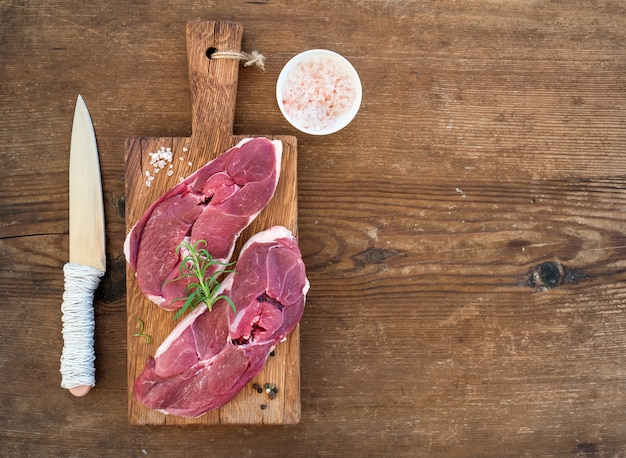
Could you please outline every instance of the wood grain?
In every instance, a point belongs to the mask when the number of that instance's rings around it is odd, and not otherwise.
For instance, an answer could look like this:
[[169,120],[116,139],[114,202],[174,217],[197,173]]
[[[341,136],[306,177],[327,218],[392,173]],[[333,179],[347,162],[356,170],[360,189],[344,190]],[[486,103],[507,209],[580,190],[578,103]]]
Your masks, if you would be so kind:
[[[0,293],[0,443],[5,456],[274,458],[279,457],[539,457],[614,458],[626,456],[626,8],[623,0],[454,1],[370,0],[167,1],[140,1],[19,0],[0,2],[0,90],[4,101],[0,106]],[[192,104],[185,34],[187,20],[232,20],[246,27],[241,49],[265,54],[267,70],[240,68],[233,133],[298,136],[298,232],[311,287],[300,329],[301,421],[294,425],[213,425],[129,426],[127,352],[130,325],[126,307],[126,269],[122,249],[131,197],[125,195],[124,141],[128,138],[192,138]],[[62,266],[68,259],[68,162],[72,115],[77,93],[85,98],[95,126],[101,160],[106,213],[108,270],[96,295],[96,385],[86,398],[72,399],[60,385]],[[282,66],[297,53],[312,48],[330,48],[348,58],[360,74],[364,94],[360,112],[347,128],[326,138],[300,135],[284,120],[276,103],[275,84]]]
[[[235,106],[239,61],[208,59],[206,51],[212,47],[220,51],[239,51],[244,30],[240,24],[220,22],[190,22],[187,26],[187,39],[192,97],[192,122],[193,132],[191,138],[171,137],[132,137],[126,140],[126,215],[128,231],[155,200],[184,177],[236,144],[246,136],[233,136],[232,129]],[[300,418],[300,377],[299,328],[291,333],[285,342],[279,344],[262,371],[227,405],[194,419],[166,415],[146,407],[136,400],[133,391],[134,381],[141,372],[147,359],[174,328],[173,312],[165,311],[146,299],[136,284],[134,271],[127,267],[128,412],[129,422],[135,425],[158,424],[296,424]],[[243,233],[237,243],[234,261],[241,246],[252,234],[276,225],[284,225],[297,235],[297,161],[296,138],[288,136],[274,136],[269,138],[282,140],[283,153],[279,183],[272,201]],[[150,163],[150,155],[162,148],[170,149],[173,155],[172,168],[166,167],[158,174]],[[259,394],[253,384],[274,383],[278,388],[278,394],[270,401],[265,393]],[[144,333],[151,336],[152,344],[136,336],[141,326],[139,320],[146,324]],[[151,181],[147,180],[146,171],[155,178]]]

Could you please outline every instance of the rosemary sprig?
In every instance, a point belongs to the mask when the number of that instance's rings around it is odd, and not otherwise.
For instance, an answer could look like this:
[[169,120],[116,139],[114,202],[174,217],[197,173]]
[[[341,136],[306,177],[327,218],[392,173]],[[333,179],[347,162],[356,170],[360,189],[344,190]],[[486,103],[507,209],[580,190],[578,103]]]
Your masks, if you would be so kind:
[[217,278],[221,274],[234,272],[234,269],[225,269],[217,272],[211,275],[207,273],[211,267],[217,265],[227,267],[235,263],[226,263],[214,260],[206,248],[207,244],[206,240],[200,240],[192,245],[188,241],[184,241],[177,247],[176,252],[180,255],[180,250],[184,248],[188,254],[183,258],[179,269],[181,276],[173,280],[175,281],[182,278],[192,278],[195,280],[188,284],[186,288],[187,296],[175,299],[173,302],[181,300],[185,301],[184,305],[177,312],[174,317],[175,321],[186,312],[192,310],[200,303],[205,303],[209,310],[212,310],[213,305],[220,299],[226,300],[236,314],[236,309],[232,300],[226,295],[218,294],[220,284]]
[[136,333],[132,335],[135,337],[142,337],[146,338],[147,342],[147,346],[151,344],[152,338],[150,335],[144,333],[145,324],[143,320],[139,318],[136,318],[140,326],[140,330]]

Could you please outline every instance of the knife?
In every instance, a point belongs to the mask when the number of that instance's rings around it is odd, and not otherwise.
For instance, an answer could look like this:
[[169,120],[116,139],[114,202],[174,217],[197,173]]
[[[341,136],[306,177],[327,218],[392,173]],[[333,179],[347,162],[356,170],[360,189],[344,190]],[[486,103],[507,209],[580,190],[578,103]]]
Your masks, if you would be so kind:
[[106,268],[104,209],[98,152],[95,134],[90,115],[82,97],[78,94],[73,121],[70,151],[69,174],[69,262],[64,265],[65,288],[63,293],[62,314],[64,344],[61,359],[62,387],[69,390],[71,394],[78,397],[86,395],[95,384],[95,371],[94,332],[95,325],[93,301],[95,291]]

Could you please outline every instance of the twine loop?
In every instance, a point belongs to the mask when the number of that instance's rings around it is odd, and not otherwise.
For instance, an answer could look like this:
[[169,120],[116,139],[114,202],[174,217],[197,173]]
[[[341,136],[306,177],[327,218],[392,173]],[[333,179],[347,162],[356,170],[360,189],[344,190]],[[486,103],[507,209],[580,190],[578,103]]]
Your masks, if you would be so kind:
[[243,63],[244,67],[255,66],[261,69],[261,70],[265,70],[265,59],[264,55],[254,49],[253,51],[249,53],[242,51],[215,51],[207,54],[210,59],[235,59],[240,61]]

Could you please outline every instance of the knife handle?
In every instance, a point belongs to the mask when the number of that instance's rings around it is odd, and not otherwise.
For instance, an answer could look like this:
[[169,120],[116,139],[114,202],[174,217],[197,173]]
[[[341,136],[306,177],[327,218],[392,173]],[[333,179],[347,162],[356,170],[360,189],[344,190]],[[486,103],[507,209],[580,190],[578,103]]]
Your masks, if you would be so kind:
[[63,294],[62,313],[64,347],[62,353],[60,370],[62,377],[61,386],[76,396],[84,396],[95,384],[95,370],[94,333],[95,325],[93,299],[95,291],[104,272],[88,266],[68,262],[64,266],[65,289]]

